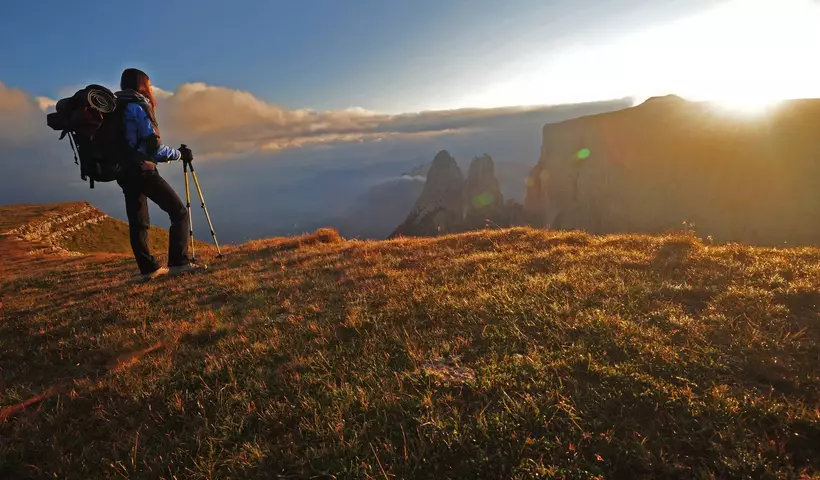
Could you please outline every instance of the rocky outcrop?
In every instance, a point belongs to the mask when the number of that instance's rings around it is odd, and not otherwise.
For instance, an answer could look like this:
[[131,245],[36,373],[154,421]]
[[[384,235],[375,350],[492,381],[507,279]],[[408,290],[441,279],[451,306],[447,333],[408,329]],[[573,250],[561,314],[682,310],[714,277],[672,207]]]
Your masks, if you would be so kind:
[[42,253],[73,254],[60,246],[59,241],[88,226],[101,222],[109,217],[89,204],[82,201],[82,203],[74,203],[60,204],[60,208],[44,213],[39,217],[0,234],[27,242],[31,245],[32,252]]
[[97,223],[109,217],[86,202],[73,208],[67,207],[62,211],[46,214],[41,218],[30,222],[3,233],[6,235],[14,235],[29,241],[50,241],[61,238],[88,225]]
[[463,204],[464,176],[454,158],[446,151],[441,151],[435,157],[429,170],[423,190],[407,219],[396,229],[390,237],[405,236],[433,236],[441,234],[457,232],[461,230],[463,219]]
[[529,177],[525,209],[541,225],[564,229],[581,229],[594,233],[631,232],[653,233],[680,228],[682,223],[693,224],[698,236],[711,236],[717,241],[732,241],[756,244],[820,244],[820,207],[816,186],[820,178],[820,146],[814,126],[820,124],[820,99],[786,102],[767,115],[747,116],[722,110],[711,104],[689,102],[676,97],[653,98],[638,107],[544,126],[541,159]]
[[403,224],[399,226],[389,238],[400,236],[434,236],[447,233],[455,233],[486,228],[501,228],[529,224],[533,221],[522,205],[509,198],[505,204],[495,172],[494,160],[487,154],[474,158],[470,165],[466,182],[457,163],[446,151],[442,151],[436,157],[432,164],[422,193],[410,214]]
[[470,165],[464,189],[465,197],[465,229],[480,228],[484,225],[490,223],[496,224],[501,221],[502,212],[504,207],[504,200],[498,180],[495,175],[493,158],[485,153],[483,156],[474,158]]

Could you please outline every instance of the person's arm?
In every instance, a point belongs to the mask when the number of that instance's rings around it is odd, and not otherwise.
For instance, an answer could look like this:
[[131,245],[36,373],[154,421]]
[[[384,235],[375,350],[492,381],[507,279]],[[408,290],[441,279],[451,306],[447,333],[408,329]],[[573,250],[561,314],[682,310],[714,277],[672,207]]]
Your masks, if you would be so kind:
[[[144,152],[148,157],[157,162],[162,162],[177,161],[181,159],[181,154],[178,150],[163,144],[156,132],[148,114],[140,104],[130,104],[129,107],[138,109],[136,117],[136,138],[140,138],[144,146]],[[130,137],[128,135],[128,128],[126,128],[126,135],[130,143]]]

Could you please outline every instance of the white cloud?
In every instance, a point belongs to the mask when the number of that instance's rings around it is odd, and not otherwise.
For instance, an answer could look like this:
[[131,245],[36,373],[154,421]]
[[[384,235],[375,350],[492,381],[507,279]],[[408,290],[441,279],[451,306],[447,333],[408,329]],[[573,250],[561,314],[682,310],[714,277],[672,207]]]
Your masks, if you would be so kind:
[[54,109],[53,108],[56,104],[56,100],[46,97],[35,97],[36,100],[40,109],[47,112]]
[[38,100],[21,90],[8,87],[0,81],[0,146],[7,147],[17,147],[33,141],[37,133],[37,124],[40,120],[42,125],[45,129],[45,115]]
[[167,94],[158,109],[163,139],[168,142],[183,142],[200,152],[213,157],[227,157],[260,152],[273,152],[291,148],[349,142],[379,141],[389,138],[430,136],[482,128],[500,119],[539,108],[466,109],[445,111],[433,111],[395,115],[378,114],[358,108],[322,112],[304,109],[290,110],[260,99],[248,92],[200,83],[182,84],[173,94]]
[[152,85],[152,91],[156,99],[160,100],[169,98],[169,97],[173,95],[173,92],[168,91],[161,88],[155,85]]

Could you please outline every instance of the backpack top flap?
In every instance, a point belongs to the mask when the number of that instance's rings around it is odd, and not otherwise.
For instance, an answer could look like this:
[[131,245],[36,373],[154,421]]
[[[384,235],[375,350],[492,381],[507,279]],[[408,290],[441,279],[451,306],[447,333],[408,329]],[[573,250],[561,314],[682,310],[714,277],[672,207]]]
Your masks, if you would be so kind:
[[94,189],[94,182],[105,182],[114,180],[121,170],[120,163],[123,155],[124,133],[122,126],[122,108],[118,108],[117,97],[108,89],[100,85],[92,84],[78,91],[70,97],[59,100],[55,107],[56,111],[47,115],[47,125],[54,130],[62,132],[61,139],[68,135],[72,148],[75,153],[75,163],[80,164],[81,178],[90,180],[90,186]]
[[54,130],[63,131],[73,131],[78,134],[89,136],[93,134],[100,125],[102,116],[113,112],[117,105],[117,96],[107,88],[96,84],[92,84],[80,90],[70,97],[60,99],[56,104],[54,112],[47,115],[47,125]]

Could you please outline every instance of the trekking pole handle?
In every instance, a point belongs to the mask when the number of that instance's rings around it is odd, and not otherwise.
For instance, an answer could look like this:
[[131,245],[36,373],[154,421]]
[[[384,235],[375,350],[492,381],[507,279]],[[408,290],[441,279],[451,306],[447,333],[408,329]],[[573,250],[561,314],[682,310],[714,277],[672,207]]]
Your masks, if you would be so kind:
[[[180,146],[180,150],[187,150],[188,148],[187,144],[181,144]],[[190,164],[190,162],[185,162],[183,159],[183,163],[187,163]]]

